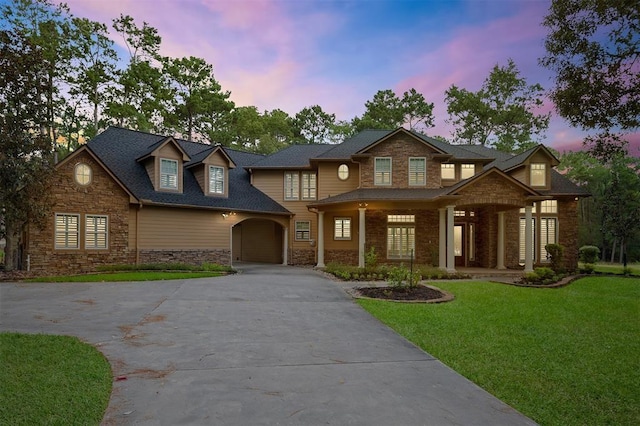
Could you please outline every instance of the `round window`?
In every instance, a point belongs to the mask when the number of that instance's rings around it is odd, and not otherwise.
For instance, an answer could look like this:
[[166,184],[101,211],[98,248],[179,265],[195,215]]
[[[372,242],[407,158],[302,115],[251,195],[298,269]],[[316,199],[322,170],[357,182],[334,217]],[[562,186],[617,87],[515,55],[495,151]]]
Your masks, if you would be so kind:
[[84,163],[80,163],[75,166],[75,174],[74,172],[75,181],[80,185],[86,186],[90,184],[92,179],[92,171],[89,165]]
[[349,176],[349,168],[347,164],[341,164],[338,168],[338,176],[340,180],[346,180]]

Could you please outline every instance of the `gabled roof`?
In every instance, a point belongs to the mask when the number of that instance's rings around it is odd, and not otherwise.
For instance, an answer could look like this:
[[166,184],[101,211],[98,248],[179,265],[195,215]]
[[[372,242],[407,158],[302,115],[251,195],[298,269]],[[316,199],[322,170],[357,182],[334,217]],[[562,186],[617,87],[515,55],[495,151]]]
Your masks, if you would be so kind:
[[189,155],[186,152],[177,142],[173,137],[169,136],[164,138],[148,147],[147,151],[137,158],[137,161],[142,161],[153,155],[153,153],[159,150],[166,145],[169,144],[173,145],[181,154],[183,157],[183,161],[189,161],[190,159]]
[[191,157],[191,161],[185,164],[185,168],[190,168],[201,164],[208,158],[214,154],[219,153],[225,158],[229,165],[229,168],[235,168],[236,166],[227,153],[225,149],[218,145],[216,145],[205,149],[194,156]]
[[326,198],[309,204],[310,207],[317,206],[343,203],[346,202],[385,201],[419,201],[432,200],[448,193],[449,188],[438,188],[434,189],[420,188],[360,188],[355,190]]
[[[288,210],[271,198],[251,185],[249,175],[244,168],[264,158],[260,155],[225,149],[224,151],[231,161],[239,167],[229,170],[229,198],[205,196],[190,169],[183,172],[183,192],[179,193],[155,191],[144,166],[136,160],[158,148],[167,138],[163,136],[124,129],[116,127],[110,127],[87,143],[87,147],[105,166],[137,199],[146,204],[259,212],[281,214],[291,214]],[[208,145],[176,139],[175,143],[191,158],[198,158],[212,147]]]
[[521,188],[523,191],[527,192],[531,196],[541,196],[540,192],[535,190],[504,172],[496,167],[492,167],[480,173],[446,188],[448,189],[447,194],[452,195],[458,193],[465,188],[474,184],[480,180],[485,178],[493,174],[497,174],[502,178]]
[[261,160],[251,165],[250,169],[276,169],[280,168],[299,169],[311,169],[310,160],[332,148],[336,145],[320,144],[302,144],[300,145],[292,145],[282,150],[265,157]]

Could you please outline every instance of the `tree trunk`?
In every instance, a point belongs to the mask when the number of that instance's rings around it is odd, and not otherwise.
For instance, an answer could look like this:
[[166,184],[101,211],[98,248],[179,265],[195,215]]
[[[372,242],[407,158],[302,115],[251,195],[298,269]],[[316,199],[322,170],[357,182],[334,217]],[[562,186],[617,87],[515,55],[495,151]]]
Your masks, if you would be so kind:
[[617,238],[615,238],[612,244],[612,248],[610,262],[613,263],[614,263],[615,259],[615,254],[617,242]]
[[623,259],[624,251],[624,238],[621,238],[620,245],[619,256],[619,260],[622,265],[624,263]]
[[12,271],[16,269],[17,265],[17,259],[20,231],[15,229],[13,225],[9,223],[5,223],[6,227],[6,235],[5,258],[5,271]]

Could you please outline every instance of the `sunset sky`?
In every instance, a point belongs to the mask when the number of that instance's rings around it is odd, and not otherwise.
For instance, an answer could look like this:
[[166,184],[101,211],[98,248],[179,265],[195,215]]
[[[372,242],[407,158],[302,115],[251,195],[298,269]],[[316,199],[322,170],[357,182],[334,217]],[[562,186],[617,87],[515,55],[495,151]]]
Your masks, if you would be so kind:
[[[378,90],[391,89],[401,96],[404,91],[414,88],[435,104],[436,127],[429,130],[429,134],[451,137],[451,127],[444,122],[448,118],[443,92],[453,84],[474,91],[478,90],[494,65],[505,65],[511,57],[529,84],[539,83],[548,90],[552,85],[551,72],[538,65],[538,60],[544,53],[543,41],[547,31],[540,24],[550,4],[550,0],[394,0],[313,1],[309,0],[65,0],[73,14],[108,24],[122,13],[131,15],[141,27],[143,20],[157,29],[162,39],[161,54],[174,57],[195,56],[203,58],[213,65],[216,78],[238,106],[256,105],[260,111],[279,108],[293,115],[305,107],[317,104],[341,120],[349,120],[364,113],[364,105]],[[568,123],[554,114],[543,142],[558,149],[579,148],[584,132],[570,127]],[[553,110],[553,105],[547,101],[544,111]],[[122,40],[116,35],[113,39],[122,46]],[[636,133],[633,145],[640,144]]]

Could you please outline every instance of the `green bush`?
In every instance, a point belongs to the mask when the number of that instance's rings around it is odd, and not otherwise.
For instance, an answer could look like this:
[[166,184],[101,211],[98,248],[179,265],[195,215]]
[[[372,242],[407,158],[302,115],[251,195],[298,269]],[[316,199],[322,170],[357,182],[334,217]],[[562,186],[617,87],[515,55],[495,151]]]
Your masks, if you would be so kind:
[[375,251],[375,246],[372,246],[369,251],[368,250],[365,254],[365,270],[369,271],[373,271],[376,269],[377,265],[377,255]]
[[600,255],[600,250],[597,246],[586,245],[579,248],[579,257],[581,262],[588,264],[594,264],[599,261]]
[[581,268],[580,269],[580,273],[587,274],[591,274],[593,273],[595,269],[595,265],[593,264],[587,263]]
[[557,273],[562,273],[563,264],[564,246],[557,244],[546,244],[545,248],[550,257],[551,265],[551,269]]

